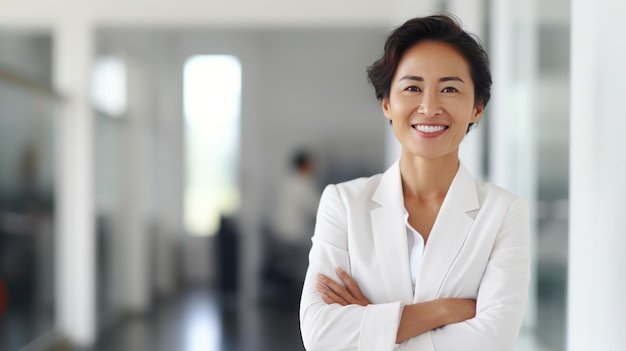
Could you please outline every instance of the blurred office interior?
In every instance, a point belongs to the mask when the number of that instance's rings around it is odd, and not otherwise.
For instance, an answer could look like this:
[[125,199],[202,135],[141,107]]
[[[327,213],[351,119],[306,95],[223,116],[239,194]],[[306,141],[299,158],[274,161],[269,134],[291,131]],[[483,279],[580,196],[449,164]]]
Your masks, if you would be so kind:
[[[625,240],[617,236],[625,221],[617,215],[624,186],[615,175],[625,166],[606,152],[626,145],[616,133],[626,122],[610,119],[623,88],[609,78],[623,73],[624,50],[610,49],[608,59],[585,46],[605,31],[587,30],[593,24],[615,29],[626,5],[606,0],[590,5],[581,0],[567,0],[291,1],[95,1],[89,2],[27,0],[3,5],[0,20],[0,350],[301,350],[296,297],[269,269],[267,222],[279,183],[288,172],[291,152],[304,147],[315,155],[319,190],[326,184],[381,172],[396,158],[398,150],[364,71],[380,54],[387,31],[407,18],[438,12],[454,12],[468,30],[482,38],[490,53],[494,81],[492,100],[482,121],[463,143],[461,158],[474,174],[520,194],[531,203],[533,266],[530,300],[517,351],[583,350],[587,339],[580,321],[595,317],[614,326],[606,331],[618,330],[607,310],[623,311],[625,303],[613,304],[624,287],[614,281],[624,259],[614,261]],[[588,236],[595,224],[602,224],[597,245],[571,239]],[[615,337],[605,337],[603,350],[615,350]],[[592,298],[589,308],[571,309]],[[612,43],[606,36],[595,48]],[[581,269],[571,273],[572,261]]]

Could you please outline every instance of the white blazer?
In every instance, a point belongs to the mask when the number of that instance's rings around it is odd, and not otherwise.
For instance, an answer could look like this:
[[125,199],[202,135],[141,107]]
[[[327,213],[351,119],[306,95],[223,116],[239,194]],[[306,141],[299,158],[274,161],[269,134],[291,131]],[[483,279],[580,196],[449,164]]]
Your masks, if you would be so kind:
[[[321,197],[300,307],[301,332],[306,350],[363,350],[382,351],[394,349],[420,351],[513,351],[525,310],[530,276],[528,203],[511,193],[492,184],[478,181],[461,165],[444,200],[429,237],[417,275],[414,295],[410,273],[406,225],[403,218],[404,208],[399,161],[384,173],[326,187]],[[395,341],[403,305],[447,297],[476,299],[476,317],[460,323],[452,324],[421,334],[397,345]],[[341,267],[355,279],[364,294],[373,303],[367,306],[326,304],[315,289],[317,273],[322,273],[339,282],[335,267]]]

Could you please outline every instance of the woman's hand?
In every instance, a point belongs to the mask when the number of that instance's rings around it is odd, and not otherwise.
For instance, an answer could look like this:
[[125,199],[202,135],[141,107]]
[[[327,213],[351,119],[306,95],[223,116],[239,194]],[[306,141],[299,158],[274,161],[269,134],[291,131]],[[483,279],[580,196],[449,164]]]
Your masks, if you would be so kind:
[[369,305],[370,301],[364,296],[355,280],[343,270],[337,267],[336,272],[343,283],[345,287],[323,274],[318,274],[318,281],[316,285],[316,289],[321,295],[324,301],[328,304],[338,303],[343,306],[354,304],[365,306]]

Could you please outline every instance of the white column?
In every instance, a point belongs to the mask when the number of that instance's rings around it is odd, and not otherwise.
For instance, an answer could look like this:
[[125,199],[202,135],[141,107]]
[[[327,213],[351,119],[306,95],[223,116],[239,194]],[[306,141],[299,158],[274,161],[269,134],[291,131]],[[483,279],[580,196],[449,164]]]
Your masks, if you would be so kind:
[[65,98],[66,102],[59,120],[59,130],[57,154],[57,195],[58,199],[57,206],[57,284],[58,328],[76,345],[87,346],[94,342],[96,334],[95,313],[95,247],[93,172],[93,146],[92,115],[89,99],[89,82],[91,70],[93,40],[91,28],[86,22],[67,18],[57,24],[54,33],[54,86]]
[[572,0],[571,41],[571,67],[570,178],[570,216],[567,342],[569,351],[586,350],[624,350],[623,338],[626,312],[626,281],[623,276],[626,265],[626,217],[625,212],[626,186],[624,182],[626,171],[626,139],[623,134],[626,129],[626,114],[623,104],[626,93],[626,65],[626,46],[623,42],[623,22],[626,17],[626,3],[609,0],[588,1],[584,0]]
[[151,243],[149,239],[149,205],[152,176],[150,158],[150,152],[151,124],[149,120],[149,107],[152,102],[148,93],[151,86],[149,79],[150,73],[142,62],[126,58],[128,77],[128,111],[123,134],[122,169],[122,214],[124,250],[122,259],[124,264],[123,279],[124,283],[122,299],[122,308],[135,313],[140,313],[146,311],[150,303],[150,261]]
[[158,252],[155,258],[156,287],[159,295],[166,296],[170,295],[175,291],[176,285],[176,248],[184,235],[183,214],[185,156],[181,91],[182,83],[182,63],[177,60],[165,58],[163,63],[158,64],[158,79],[156,100],[157,128],[156,142],[157,164],[155,203],[160,226],[158,234]]
[[[492,2],[491,14],[490,55],[493,82],[492,91],[492,100],[488,115],[490,130],[490,168],[489,180],[528,200],[530,208],[531,252],[532,257],[536,257],[536,207],[538,174],[537,169],[537,143],[536,130],[538,121],[536,119],[538,103],[534,93],[538,88],[538,61],[537,16],[534,0],[519,2],[515,0],[497,0]],[[524,327],[529,328],[534,327],[536,318],[536,274],[532,273],[529,300]],[[536,273],[536,260],[532,259],[532,271]]]

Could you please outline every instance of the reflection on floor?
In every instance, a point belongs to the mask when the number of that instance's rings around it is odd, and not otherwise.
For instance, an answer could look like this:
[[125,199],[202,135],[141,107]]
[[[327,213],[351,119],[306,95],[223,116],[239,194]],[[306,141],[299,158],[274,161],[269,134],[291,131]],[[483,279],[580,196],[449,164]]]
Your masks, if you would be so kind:
[[[227,298],[210,289],[197,289],[183,294],[181,298],[159,304],[150,314],[129,318],[100,333],[96,346],[83,351],[148,351],[274,351],[295,351],[304,350],[300,337],[297,307],[293,302],[287,303],[268,302],[256,307],[238,307],[236,300]],[[516,351],[553,351],[538,345],[532,336],[522,332]]]
[[53,311],[48,304],[40,306],[30,302],[36,299],[25,299],[26,301],[19,299],[13,299],[17,301],[10,305],[4,314],[0,310],[0,351],[13,351],[18,350],[32,341],[52,330],[54,325]]
[[130,317],[101,332],[95,346],[81,351],[95,351],[124,350],[141,351],[145,350],[156,351],[194,351],[198,350],[209,351],[213,350],[228,351],[248,350],[252,351],[289,350],[304,350],[301,343],[298,320],[297,307],[294,303],[286,304],[276,303],[253,307],[239,306],[236,299],[226,297],[211,289],[194,289],[183,294],[180,298],[158,303],[156,308],[147,315]]

